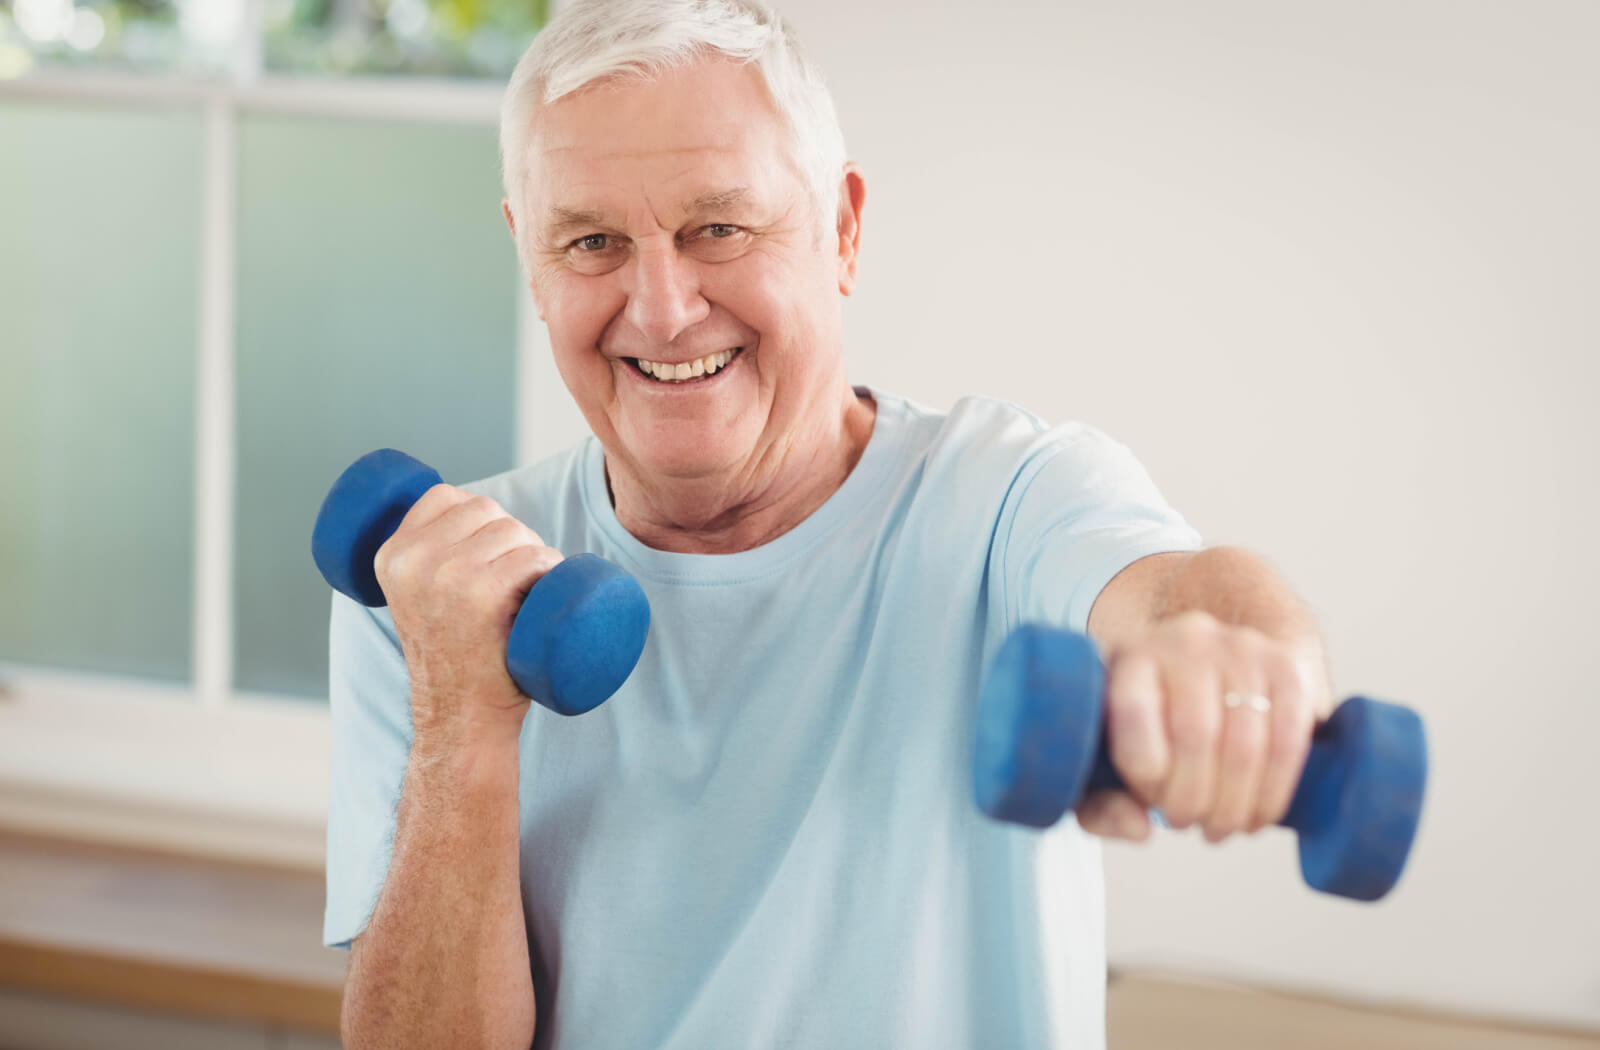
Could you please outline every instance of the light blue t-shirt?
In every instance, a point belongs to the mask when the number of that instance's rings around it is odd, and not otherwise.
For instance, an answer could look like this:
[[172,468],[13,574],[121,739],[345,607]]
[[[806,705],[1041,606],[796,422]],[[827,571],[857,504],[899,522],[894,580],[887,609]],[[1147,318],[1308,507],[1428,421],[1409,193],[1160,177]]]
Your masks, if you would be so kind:
[[[466,487],[491,496],[563,553],[595,552],[635,575],[652,605],[650,636],[636,671],[605,705],[572,719],[532,706],[521,733],[521,883],[538,1000],[538,1047],[591,1050],[705,1050],[709,1048],[1101,1048],[1104,1044],[1104,906],[1100,846],[1068,816],[1045,834],[989,821],[974,805],[971,781],[974,711],[983,671],[1007,632],[1026,619],[1085,629],[1091,605],[1110,578],[1144,555],[1200,549],[1200,537],[1166,502],[1130,450],[1085,423],[1049,427],[1007,402],[973,396],[944,415],[874,390],[878,410],[871,441],[843,485],[800,526],[753,551],[697,556],[649,549],[621,527],[607,496],[601,447],[592,437],[555,457]],[[331,626],[332,770],[324,941],[343,945],[366,926],[386,875],[410,737],[409,682],[389,615],[335,595]]]

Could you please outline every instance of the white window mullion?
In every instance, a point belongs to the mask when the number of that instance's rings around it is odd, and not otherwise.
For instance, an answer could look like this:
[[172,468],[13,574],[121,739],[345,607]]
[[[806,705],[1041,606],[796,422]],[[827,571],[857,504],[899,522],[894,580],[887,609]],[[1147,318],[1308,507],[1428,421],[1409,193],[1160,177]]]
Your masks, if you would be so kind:
[[230,71],[235,83],[251,83],[260,79],[264,71],[265,0],[242,0],[241,32],[232,59]]
[[547,329],[541,320],[519,267],[516,292],[516,323],[517,343],[515,365],[516,399],[513,424],[515,464],[520,466],[538,461],[567,447],[588,434],[587,424],[567,391],[553,358]]
[[237,161],[235,103],[226,91],[212,93],[205,102],[203,197],[196,396],[194,616],[193,629],[193,681],[202,707],[225,707],[232,686],[232,576],[235,439],[234,391]]

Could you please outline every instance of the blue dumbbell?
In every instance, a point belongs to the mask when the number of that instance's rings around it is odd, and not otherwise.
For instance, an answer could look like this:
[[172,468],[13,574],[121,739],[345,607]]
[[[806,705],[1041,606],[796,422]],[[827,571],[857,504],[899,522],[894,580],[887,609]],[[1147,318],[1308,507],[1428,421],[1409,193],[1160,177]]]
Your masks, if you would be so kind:
[[[643,650],[649,625],[649,604],[637,582],[618,567],[594,555],[584,554],[565,559],[533,585],[514,621],[507,646],[506,661],[509,674],[525,695],[560,714],[573,715],[588,711],[610,697],[630,675]],[[312,553],[317,566],[331,587],[371,608],[388,604],[375,575],[374,558],[415,502],[429,489],[443,480],[435,470],[392,448],[363,455],[337,479],[322,504],[313,530]]]
[[[980,695],[974,755],[974,790],[978,807],[996,819],[1042,828],[1050,826],[1093,790],[1126,788],[1111,762],[1103,728],[1104,669],[1094,642],[1083,634],[1045,626],[1024,624],[1005,641],[991,666]],[[1323,892],[1364,901],[1378,900],[1392,888],[1403,870],[1418,825],[1427,772],[1427,748],[1422,722],[1413,710],[1355,696],[1342,703],[1327,722],[1316,729],[1294,799],[1280,824],[1298,831],[1301,870],[1308,885]]]

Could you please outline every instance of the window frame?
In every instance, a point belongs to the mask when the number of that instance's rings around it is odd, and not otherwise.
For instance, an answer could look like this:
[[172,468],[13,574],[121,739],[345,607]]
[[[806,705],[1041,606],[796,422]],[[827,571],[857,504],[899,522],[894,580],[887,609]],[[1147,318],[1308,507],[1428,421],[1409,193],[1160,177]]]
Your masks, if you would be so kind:
[[[194,536],[190,682],[181,685],[0,661],[0,826],[187,852],[320,869],[324,855],[331,731],[327,705],[233,688],[233,573],[236,446],[234,398],[238,124],[242,116],[262,113],[497,127],[503,83],[389,77],[351,78],[253,74],[248,68],[220,79],[42,68],[20,79],[0,81],[0,107],[15,100],[50,100],[113,107],[185,107],[202,114],[203,168],[196,349]],[[525,464],[588,433],[553,364],[548,341],[520,273],[508,293],[516,298],[514,457]]]

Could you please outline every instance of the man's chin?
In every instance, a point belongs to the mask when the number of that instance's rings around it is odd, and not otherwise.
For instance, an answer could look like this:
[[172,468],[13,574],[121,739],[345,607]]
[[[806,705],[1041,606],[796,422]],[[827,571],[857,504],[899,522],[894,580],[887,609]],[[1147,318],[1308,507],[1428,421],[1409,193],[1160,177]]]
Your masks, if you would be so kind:
[[750,455],[750,446],[740,447],[727,424],[706,426],[697,422],[686,426],[682,424],[650,427],[643,433],[625,436],[624,441],[631,460],[649,481],[676,481],[685,483],[709,480],[737,471]]
[[720,476],[726,476],[735,465],[735,461],[732,457],[709,455],[701,453],[672,456],[653,455],[647,458],[635,458],[649,481],[688,484],[713,480]]

